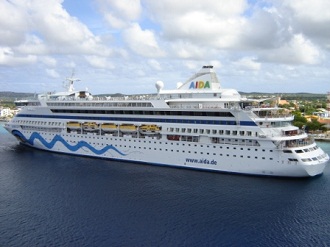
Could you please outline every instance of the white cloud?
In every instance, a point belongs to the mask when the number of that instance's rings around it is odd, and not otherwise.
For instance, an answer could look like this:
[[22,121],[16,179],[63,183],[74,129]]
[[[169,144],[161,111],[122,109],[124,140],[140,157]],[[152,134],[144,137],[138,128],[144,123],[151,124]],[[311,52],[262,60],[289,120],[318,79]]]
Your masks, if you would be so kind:
[[242,16],[247,6],[246,2],[242,0],[224,1],[215,5],[213,0],[197,1],[198,0],[187,1],[176,1],[172,0],[156,1],[147,1],[150,10],[149,13],[162,27],[164,35],[167,38],[171,41],[178,40],[185,40],[200,45],[211,45],[220,48],[232,47],[239,43],[239,37],[245,22]]
[[222,67],[222,63],[220,61],[216,60],[211,60],[210,63],[210,65],[213,65],[215,69],[218,69]]
[[322,57],[318,48],[309,40],[301,34],[293,35],[293,38],[287,43],[277,49],[272,50],[267,52],[269,53],[263,55],[265,59],[271,62],[274,62],[288,64],[315,64],[319,63]]
[[314,1],[306,0],[285,0],[284,3],[291,8],[294,12],[295,17],[301,20],[307,20],[311,22],[321,23],[324,22],[329,22],[330,20],[330,2],[327,0],[312,0]]
[[256,63],[256,58],[252,57],[245,57],[238,60],[239,61],[234,62],[235,65],[242,69],[253,70],[260,70],[261,66],[261,64],[257,62]]
[[158,70],[162,70],[160,63],[156,60],[154,59],[149,59],[148,61],[149,67],[150,65],[153,69]]
[[53,69],[46,69],[46,71],[47,75],[48,75],[53,78],[58,78],[61,76],[57,73],[59,72],[57,72]]
[[0,65],[11,66],[27,65],[29,64],[36,63],[37,61],[37,57],[32,55],[22,56],[16,56],[15,52],[9,47],[0,47]]
[[62,5],[63,0],[51,0],[47,1],[31,0],[26,1],[12,0],[13,4],[7,1],[1,1],[0,6],[2,10],[2,14],[0,17],[0,33],[1,37],[0,45],[9,45],[19,53],[35,55],[64,54],[86,54],[111,55],[111,49],[102,44],[102,41],[90,31],[86,25],[82,23],[76,18],[69,15]]
[[[74,8],[63,0],[50,0],[46,1],[34,0],[0,0],[0,22],[0,75],[13,81],[21,80],[33,84],[41,80],[48,80],[57,75],[65,76],[71,67],[79,70],[79,77],[91,81],[100,80],[92,86],[102,85],[101,80],[121,81],[126,83],[118,85],[118,91],[136,91],[148,88],[147,82],[161,79],[170,83],[185,79],[200,69],[202,65],[210,64],[215,66],[215,70],[219,71],[223,85],[232,85],[240,89],[253,85],[260,89],[265,81],[276,80],[279,89],[295,80],[301,83],[312,78],[316,80],[311,89],[327,91],[326,87],[330,73],[327,69],[330,65],[329,57],[330,41],[330,5],[329,0],[285,0],[281,1],[273,0],[232,0],[228,1],[200,0],[181,1],[173,0],[107,0],[79,1],[79,7]],[[128,85],[134,80],[134,88]],[[250,83],[246,83],[247,76]]]
[[39,60],[45,64],[46,65],[50,67],[55,67],[57,65],[57,61],[53,58],[48,56],[43,56],[45,57],[39,57]]
[[208,54],[209,54],[211,50],[210,48],[208,49],[204,47],[199,46],[190,42],[185,42],[180,41],[176,42],[172,42],[170,48],[171,46],[172,53],[175,57],[187,59],[203,59],[207,53]]
[[99,7],[105,18],[111,26],[117,29],[120,29],[126,27],[130,24],[131,21],[136,21],[140,16],[142,11],[142,7],[140,1],[141,0],[98,0]]
[[326,0],[315,0],[311,1],[305,0],[286,0],[281,4],[275,0],[273,4],[277,4],[279,8],[285,15],[291,17],[286,19],[290,20],[292,26],[295,33],[301,33],[309,38],[313,42],[327,49],[330,49],[330,34],[329,30],[330,22],[330,1]]
[[151,30],[142,30],[140,26],[136,23],[134,23],[127,29],[123,31],[123,38],[126,43],[131,50],[137,54],[138,54],[145,57],[159,57],[164,56],[164,53],[159,47],[154,34]]
[[17,7],[17,4],[15,4],[15,1],[0,1],[0,7],[1,11],[0,20],[0,46],[6,46],[17,45],[24,41],[25,33],[28,29],[28,21],[24,9]]
[[114,65],[104,57],[96,56],[86,56],[85,58],[88,63],[92,66],[96,68],[105,69],[113,69],[114,67]]

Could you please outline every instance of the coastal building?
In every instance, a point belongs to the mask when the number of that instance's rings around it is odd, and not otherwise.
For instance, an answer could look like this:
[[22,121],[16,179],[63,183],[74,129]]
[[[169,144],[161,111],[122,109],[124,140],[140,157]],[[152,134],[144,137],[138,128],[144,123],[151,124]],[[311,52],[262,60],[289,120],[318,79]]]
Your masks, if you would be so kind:
[[7,107],[0,107],[0,117],[4,118],[7,117],[12,116],[11,109]]

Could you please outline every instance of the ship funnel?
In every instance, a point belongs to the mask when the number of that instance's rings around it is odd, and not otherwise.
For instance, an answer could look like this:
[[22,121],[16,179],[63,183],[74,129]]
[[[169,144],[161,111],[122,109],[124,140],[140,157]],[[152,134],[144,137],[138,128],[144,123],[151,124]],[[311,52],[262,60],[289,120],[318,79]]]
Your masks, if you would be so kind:
[[185,83],[178,87],[179,90],[190,90],[195,89],[208,91],[209,90],[216,90],[220,88],[220,84],[212,65],[206,65],[208,66],[203,66],[201,70],[188,79]]

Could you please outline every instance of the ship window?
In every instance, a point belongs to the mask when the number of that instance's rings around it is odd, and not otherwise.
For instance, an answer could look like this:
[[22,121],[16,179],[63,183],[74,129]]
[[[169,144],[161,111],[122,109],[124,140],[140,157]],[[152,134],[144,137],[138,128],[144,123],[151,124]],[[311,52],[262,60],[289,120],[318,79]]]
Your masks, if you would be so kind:
[[228,130],[226,130],[226,135],[230,135],[230,131]]
[[284,153],[292,153],[292,151],[290,150],[283,150]]
[[303,153],[303,150],[295,150],[296,153]]
[[297,162],[299,160],[292,158],[287,159],[290,161],[294,161]]

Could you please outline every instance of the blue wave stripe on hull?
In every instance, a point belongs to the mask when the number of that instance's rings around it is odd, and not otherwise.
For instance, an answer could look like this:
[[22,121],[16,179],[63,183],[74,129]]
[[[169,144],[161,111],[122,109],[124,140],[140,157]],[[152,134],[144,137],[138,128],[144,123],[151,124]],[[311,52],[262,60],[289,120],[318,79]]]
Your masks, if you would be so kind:
[[33,132],[29,139],[26,138],[20,131],[16,130],[15,130],[11,132],[13,133],[13,135],[17,136],[23,140],[23,141],[28,143],[33,146],[35,138],[36,139],[38,139],[43,145],[49,149],[52,149],[56,143],[57,142],[61,142],[65,147],[71,151],[75,152],[81,148],[85,147],[87,148],[95,154],[99,155],[103,154],[107,151],[109,150],[113,150],[119,154],[123,156],[126,156],[126,154],[121,152],[113,146],[112,145],[108,145],[103,148],[99,150],[95,148],[86,142],[84,141],[80,141],[75,145],[71,145],[64,140],[61,136],[57,135],[56,134],[52,141],[48,142],[37,132]]

